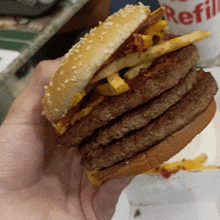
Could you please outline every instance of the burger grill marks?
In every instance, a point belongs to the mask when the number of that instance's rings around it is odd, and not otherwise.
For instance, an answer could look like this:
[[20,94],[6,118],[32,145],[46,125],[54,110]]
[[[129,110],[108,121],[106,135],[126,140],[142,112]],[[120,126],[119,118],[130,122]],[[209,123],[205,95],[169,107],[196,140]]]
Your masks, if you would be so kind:
[[109,97],[102,102],[91,111],[90,114],[82,118],[78,121],[70,128],[67,131],[64,135],[60,137],[58,141],[63,145],[67,147],[77,146],[82,140],[88,136],[92,135],[94,130],[106,125],[112,120],[129,110],[137,107],[142,104],[147,102],[152,99],[158,96],[162,93],[176,85],[180,80],[186,76],[191,68],[194,67],[199,57],[198,52],[196,47],[192,45],[181,49],[179,51],[173,52],[157,59],[150,69],[147,71],[142,70],[143,73],[135,78],[130,85],[130,90],[120,95],[116,96]]
[[186,125],[201,113],[208,107],[217,91],[217,85],[214,79],[210,73],[206,73],[202,70],[198,72],[198,77],[197,82],[193,88],[179,101],[175,105],[171,107],[164,113],[156,119],[151,121],[147,126],[140,130],[138,130],[131,134],[127,135],[123,138],[116,142],[107,146],[103,146],[95,150],[90,151],[87,155],[84,156],[81,162],[83,166],[90,170],[100,169],[111,166],[117,162],[121,161],[126,160],[151,147],[167,137],[168,136],[176,132]]

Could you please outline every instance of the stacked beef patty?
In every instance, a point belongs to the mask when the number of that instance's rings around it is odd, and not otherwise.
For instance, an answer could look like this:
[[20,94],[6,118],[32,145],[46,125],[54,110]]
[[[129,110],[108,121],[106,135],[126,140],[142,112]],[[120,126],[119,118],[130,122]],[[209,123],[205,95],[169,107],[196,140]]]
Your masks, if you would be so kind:
[[217,91],[217,85],[211,74],[200,70],[196,70],[195,65],[199,58],[198,51],[193,44],[176,51],[165,55],[156,59],[149,69],[141,69],[138,76],[134,79],[126,82],[130,85],[130,90],[120,95],[116,96],[107,97],[86,116],[78,121],[71,127],[67,131],[63,136],[59,137],[59,143],[67,147],[73,147],[77,146],[82,155],[81,164],[88,170],[101,170],[127,160],[143,152],[152,147],[179,130],[189,123],[200,114],[208,107]]

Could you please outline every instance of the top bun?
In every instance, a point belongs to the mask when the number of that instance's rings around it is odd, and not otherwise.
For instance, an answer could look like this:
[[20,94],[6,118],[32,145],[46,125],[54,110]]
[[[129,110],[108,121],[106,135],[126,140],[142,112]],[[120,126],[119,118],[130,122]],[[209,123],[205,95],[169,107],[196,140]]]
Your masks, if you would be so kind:
[[72,102],[77,93],[80,93],[90,81],[94,74],[104,62],[108,60],[113,53],[150,14],[150,8],[140,3],[139,5],[127,5],[125,8],[110,16],[102,23],[100,22],[99,26],[94,28],[87,34],[75,45],[71,48],[62,64],[62,66],[58,69],[49,85],[47,86],[43,100],[44,113],[49,121],[53,122],[63,117],[65,117],[68,110],[74,106]]

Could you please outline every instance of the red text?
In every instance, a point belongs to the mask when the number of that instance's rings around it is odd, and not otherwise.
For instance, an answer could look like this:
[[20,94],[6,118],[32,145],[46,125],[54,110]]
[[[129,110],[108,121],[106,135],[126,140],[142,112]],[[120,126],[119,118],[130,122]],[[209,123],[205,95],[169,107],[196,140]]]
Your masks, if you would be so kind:
[[[171,6],[165,5],[167,9],[166,14],[166,19],[173,22],[177,24],[181,24],[188,25],[195,23],[201,23],[203,20],[203,18],[207,20],[208,20],[216,16],[220,11],[220,0],[207,0],[202,3],[197,4],[194,9],[193,11],[182,11],[178,13]],[[177,1],[189,1],[187,0],[176,0]],[[174,0],[172,0],[172,1],[176,1]]]

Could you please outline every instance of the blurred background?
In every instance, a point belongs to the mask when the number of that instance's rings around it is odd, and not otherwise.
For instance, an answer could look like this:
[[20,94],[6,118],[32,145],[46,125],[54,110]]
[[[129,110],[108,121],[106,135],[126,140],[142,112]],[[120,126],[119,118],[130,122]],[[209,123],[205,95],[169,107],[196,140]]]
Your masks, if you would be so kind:
[[[62,56],[78,41],[80,37],[84,36],[90,29],[96,25],[99,20],[103,21],[107,16],[116,12],[120,9],[125,7],[126,4],[138,4],[141,0],[102,0],[102,2],[96,11],[94,11],[95,16],[91,16],[89,21],[79,22],[85,19],[89,18],[89,11],[95,6],[91,4],[85,7],[81,17],[80,13],[80,20],[75,21],[74,18],[63,27],[58,34],[57,34],[37,53],[33,59],[33,63],[36,64],[41,60],[50,59],[54,59]],[[152,11],[160,6],[157,0],[145,0],[141,1],[144,5],[150,5]],[[76,24],[80,24],[77,29]],[[98,1],[101,0],[96,0],[96,5]],[[93,0],[89,1],[92,2]],[[56,47],[53,46],[56,45]]]

